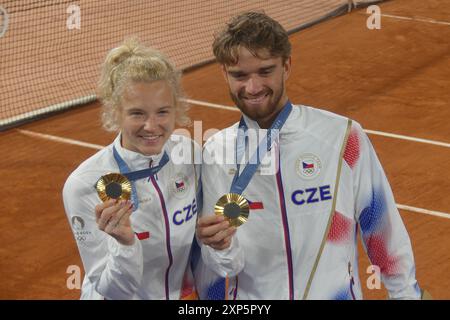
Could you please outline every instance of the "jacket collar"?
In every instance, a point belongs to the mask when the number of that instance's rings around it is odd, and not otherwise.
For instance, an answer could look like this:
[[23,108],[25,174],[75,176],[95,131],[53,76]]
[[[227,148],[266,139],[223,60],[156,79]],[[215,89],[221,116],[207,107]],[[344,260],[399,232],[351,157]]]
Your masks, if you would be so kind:
[[[295,105],[291,105],[293,106],[292,110],[280,132],[280,138],[282,139],[290,136],[295,133],[299,131],[300,120],[301,114],[301,108]],[[265,129],[261,129],[257,122],[251,119],[243,113],[242,115],[249,129],[262,130],[267,130]]]
[[113,144],[119,154],[129,167],[131,171],[141,170],[147,168],[151,165],[154,166],[158,165],[162,157],[167,145],[167,141],[162,150],[159,154],[148,156],[142,154],[138,152],[132,151],[125,148],[121,145],[121,133],[114,139]]

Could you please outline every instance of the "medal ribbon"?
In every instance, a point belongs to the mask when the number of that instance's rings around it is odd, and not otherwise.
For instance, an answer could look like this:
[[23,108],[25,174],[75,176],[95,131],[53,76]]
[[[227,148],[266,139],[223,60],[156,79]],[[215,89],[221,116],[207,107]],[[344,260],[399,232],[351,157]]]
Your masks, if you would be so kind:
[[135,185],[133,182],[140,179],[152,176],[159,172],[169,161],[169,157],[165,151],[158,165],[158,166],[153,167],[131,172],[128,166],[124,160],[120,156],[114,145],[113,147],[113,154],[116,161],[119,167],[120,173],[126,177],[130,181],[132,189],[132,194],[131,194],[134,210],[135,211],[138,207],[138,199]]
[[[239,174],[240,168],[240,164],[238,163],[241,159],[246,149],[248,140],[247,133],[248,127],[243,117],[240,120],[236,142],[236,159],[237,169],[230,189],[230,193],[242,194],[249,183],[267,152],[271,149],[273,141],[273,130],[277,130],[277,135],[285,123],[292,109],[292,105],[289,100],[288,100],[281,111],[273,122],[266,135],[258,146],[256,150],[243,170],[241,174]],[[261,154],[259,148],[263,148]]]

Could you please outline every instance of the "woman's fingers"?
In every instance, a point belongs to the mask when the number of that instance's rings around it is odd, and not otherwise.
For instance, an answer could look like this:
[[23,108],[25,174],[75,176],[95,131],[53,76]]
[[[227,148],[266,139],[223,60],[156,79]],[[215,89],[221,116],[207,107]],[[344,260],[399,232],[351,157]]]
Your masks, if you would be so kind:
[[127,212],[131,207],[131,201],[120,201],[117,206],[113,206],[113,211],[109,211],[106,208],[101,216],[105,215],[105,220],[103,221],[104,225],[104,231],[108,233],[110,233],[118,226],[121,219]]
[[116,203],[117,203],[117,200],[115,199],[111,199],[107,201],[102,203],[95,206],[96,222],[98,223],[101,217],[103,210],[112,206]]

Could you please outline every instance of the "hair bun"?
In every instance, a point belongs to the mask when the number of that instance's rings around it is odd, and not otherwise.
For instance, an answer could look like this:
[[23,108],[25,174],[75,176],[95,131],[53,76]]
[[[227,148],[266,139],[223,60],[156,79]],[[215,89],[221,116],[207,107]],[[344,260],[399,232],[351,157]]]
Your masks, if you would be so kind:
[[113,65],[116,65],[120,64],[129,58],[133,56],[138,54],[139,45],[139,41],[135,38],[128,38],[124,40],[124,41],[120,46],[115,48],[110,51],[109,58],[110,58],[109,63]]

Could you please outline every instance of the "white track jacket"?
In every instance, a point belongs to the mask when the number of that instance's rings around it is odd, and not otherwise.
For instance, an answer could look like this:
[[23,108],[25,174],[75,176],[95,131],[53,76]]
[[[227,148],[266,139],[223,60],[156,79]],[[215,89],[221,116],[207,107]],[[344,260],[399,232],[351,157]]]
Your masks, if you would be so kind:
[[[370,141],[358,123],[328,112],[305,106],[295,106],[280,133],[274,152],[278,157],[275,162],[279,169],[276,174],[266,174],[264,167],[255,174],[243,194],[250,203],[250,213],[248,221],[239,227],[229,249],[217,251],[208,246],[201,246],[202,259],[197,264],[197,285],[200,297],[206,299],[362,299],[361,283],[358,274],[357,237],[360,232],[364,247],[373,265],[380,270],[380,275],[392,299],[420,298],[420,290],[415,277],[415,265],[409,237],[396,206],[390,186]],[[235,164],[208,164],[204,162],[202,168],[203,196],[203,214],[214,214],[214,205],[221,196],[229,192],[236,168]],[[218,154],[235,154],[237,124],[220,132],[207,141],[204,148],[204,158],[212,158]],[[257,123],[243,116],[249,128],[259,129]],[[210,269],[227,280],[208,275]]]
[[[171,160],[152,178],[141,179],[135,182],[139,204],[138,209],[133,212],[130,219],[137,239],[132,246],[121,245],[112,237],[97,228],[94,207],[101,202],[94,186],[101,176],[110,172],[119,172],[119,168],[113,156],[113,144],[132,172],[148,168],[151,161],[153,166],[157,166],[163,154],[150,157],[122,148],[119,135],[112,144],[106,147],[82,163],[68,178],[64,187],[63,196],[66,213],[72,228],[84,266],[85,276],[82,287],[81,299],[175,299],[186,298],[194,292],[192,279],[189,275],[189,257],[195,229],[197,211],[194,168],[190,159],[184,164],[176,164]],[[176,148],[191,150],[191,140],[181,136],[172,135],[164,147],[169,156],[182,154]]]

